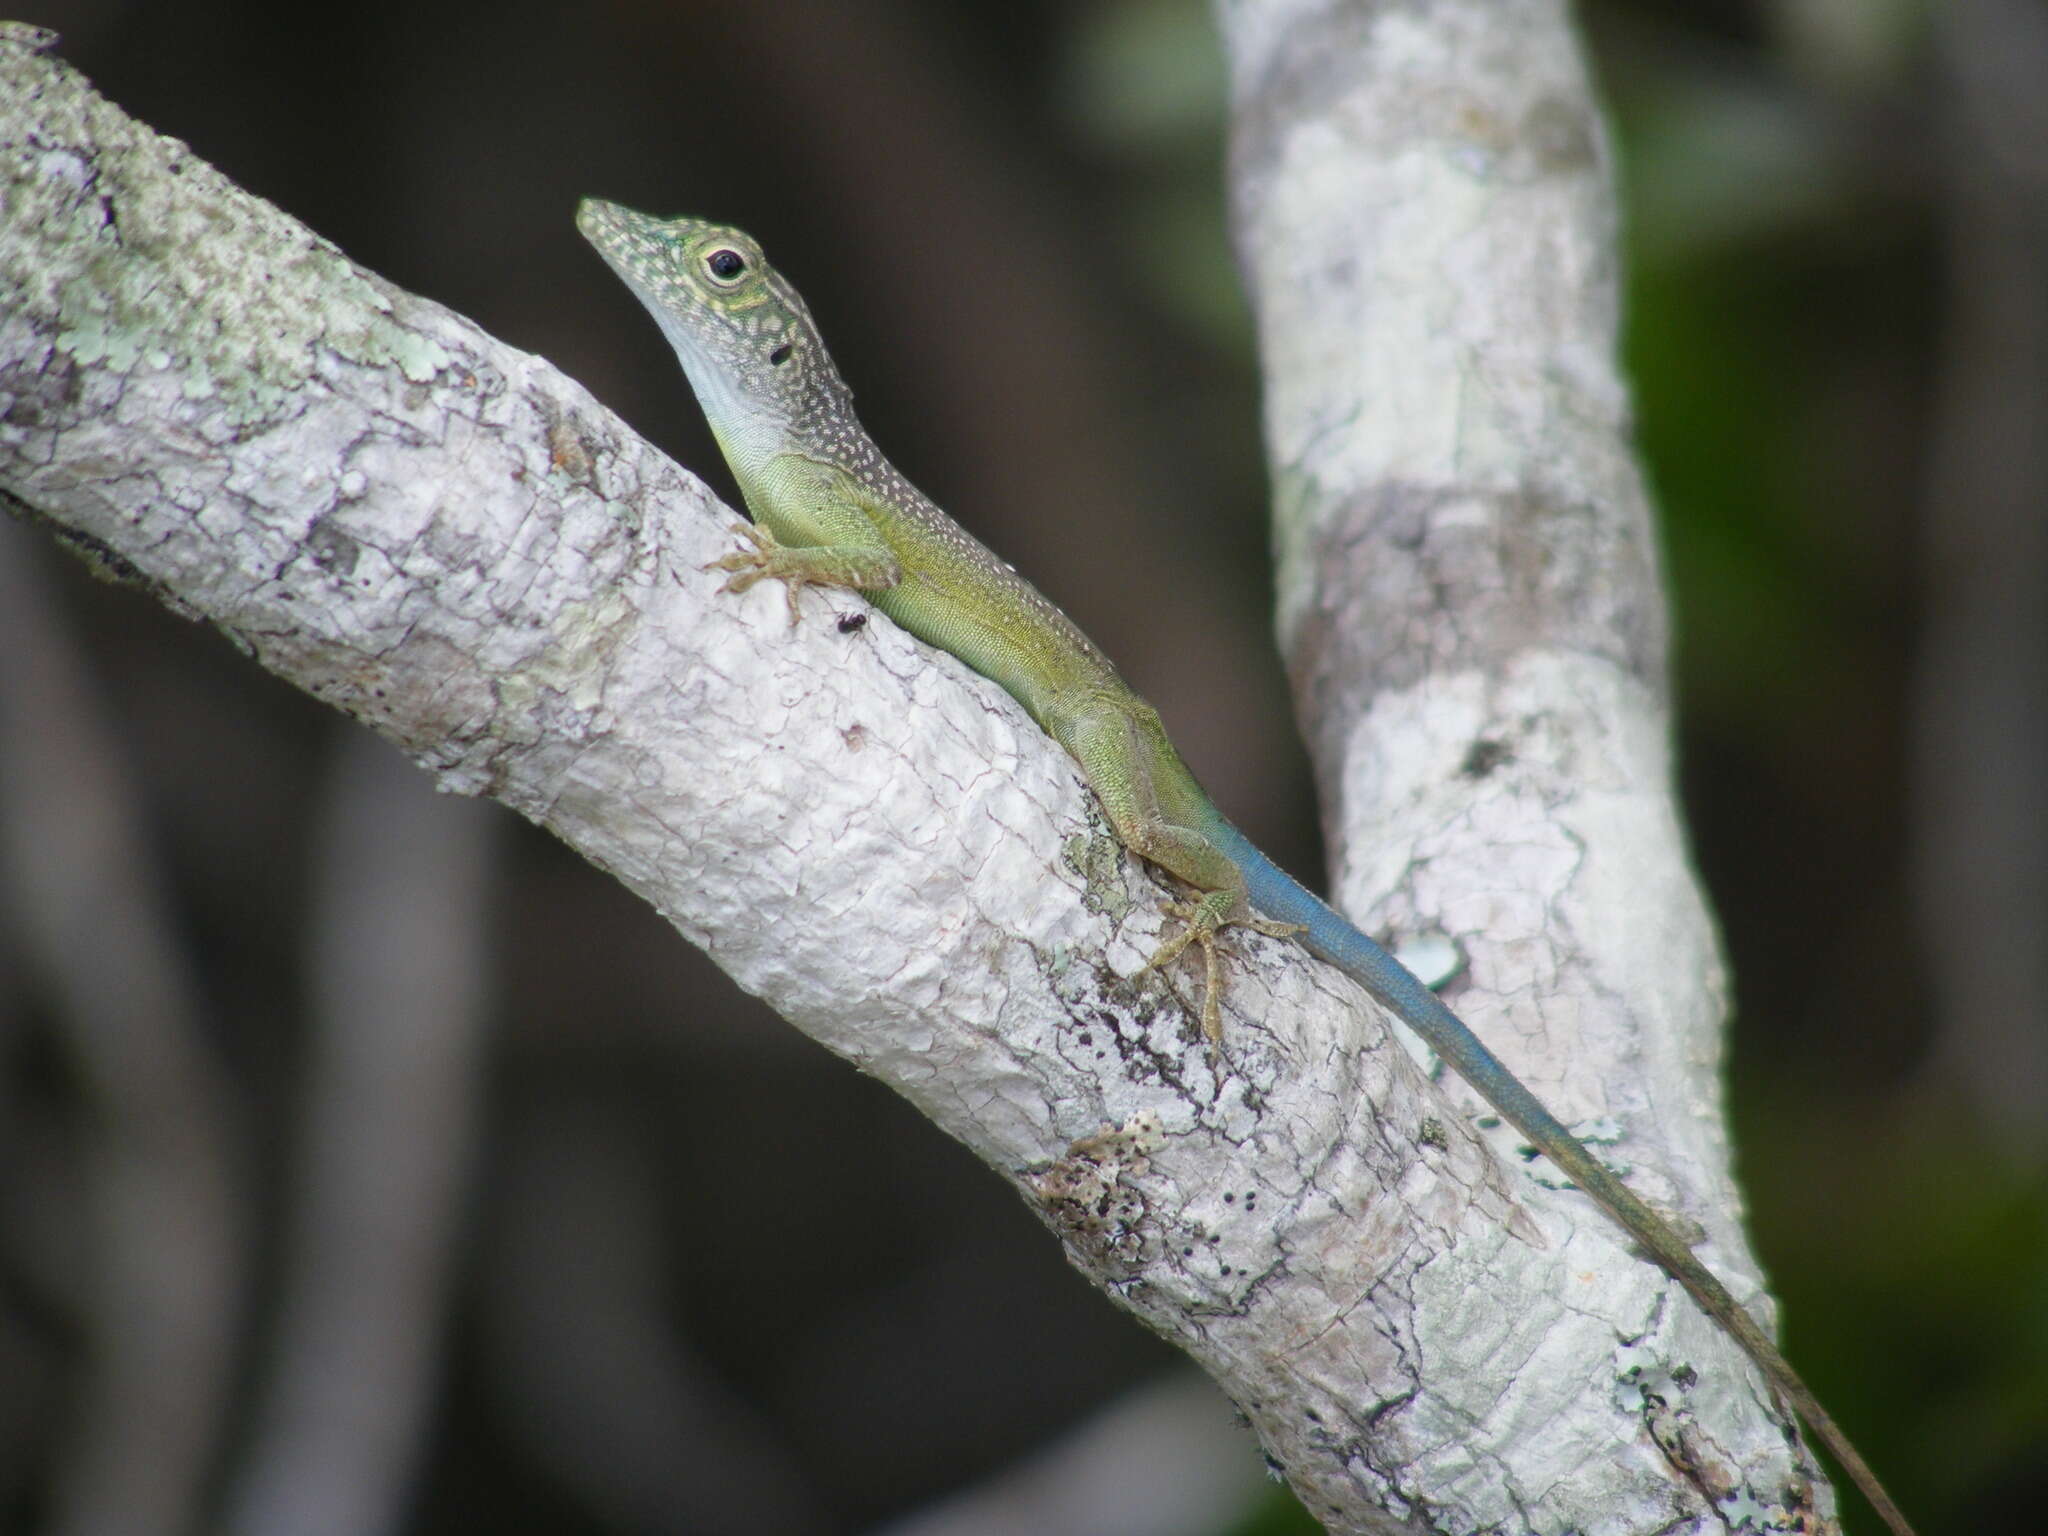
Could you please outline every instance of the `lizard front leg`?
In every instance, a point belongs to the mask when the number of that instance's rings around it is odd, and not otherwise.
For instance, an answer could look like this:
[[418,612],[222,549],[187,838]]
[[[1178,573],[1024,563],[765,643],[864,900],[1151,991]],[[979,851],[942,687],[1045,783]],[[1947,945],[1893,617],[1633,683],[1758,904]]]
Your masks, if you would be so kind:
[[705,565],[702,569],[728,571],[729,578],[719,589],[721,593],[742,593],[764,578],[784,581],[791,627],[799,621],[798,592],[806,584],[876,591],[894,586],[901,580],[901,566],[885,547],[841,545],[785,545],[776,538],[772,530],[760,524],[735,523],[732,529],[750,544]]

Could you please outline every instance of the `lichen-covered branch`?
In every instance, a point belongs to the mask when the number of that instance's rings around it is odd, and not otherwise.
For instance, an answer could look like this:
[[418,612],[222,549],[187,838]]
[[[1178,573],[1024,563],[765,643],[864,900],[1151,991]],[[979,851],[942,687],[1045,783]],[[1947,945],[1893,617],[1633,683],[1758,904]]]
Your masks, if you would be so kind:
[[[1641,1192],[1700,1223],[1721,1273],[1754,1281],[1719,1110],[1717,1067],[1727,994],[1712,926],[1686,856],[1671,774],[1663,593],[1617,360],[1617,226],[1603,124],[1563,0],[1439,0],[1393,8],[1351,0],[1219,0],[1233,86],[1231,180],[1236,236],[1259,324],[1280,565],[1281,635],[1322,788],[1340,898],[1370,929],[1454,948],[1464,968],[1448,994],[1520,1077],[1628,1171]],[[1710,1494],[1739,1485],[1734,1466],[1773,1464],[1772,1429],[1690,1459]],[[1660,1529],[1658,1497],[1632,1512],[1619,1481],[1603,1517],[1619,1529]],[[1807,1467],[1763,1497],[1799,1509]],[[1482,1498],[1468,1512],[1475,1526],[1502,1516]]]
[[[1507,1175],[1349,985],[1281,940],[1233,944],[1224,1060],[1210,1061],[1173,979],[1139,974],[1161,931],[1161,886],[1114,848],[1070,765],[1003,693],[881,621],[842,631],[829,618],[858,600],[810,594],[794,630],[775,591],[721,599],[703,565],[728,547],[730,514],[570,382],[430,302],[402,293],[107,104],[17,27],[0,38],[0,486],[69,543],[229,636],[257,661],[397,741],[453,791],[491,794],[542,824],[649,901],[741,983],[829,1047],[888,1082],[1016,1183],[1100,1286],[1204,1365],[1248,1414],[1274,1460],[1331,1529],[1643,1529],[1701,1517],[1705,1498],[1776,1509],[1802,1499],[1806,1472],[1730,1347],[1575,1196]],[[1486,886],[1443,924],[1461,939],[1516,916],[1513,886]],[[1609,900],[1630,883],[1592,842],[1587,889]],[[1514,985],[1539,1011],[1551,974],[1538,966]],[[1549,740],[1537,722],[1507,745],[1531,761]]]

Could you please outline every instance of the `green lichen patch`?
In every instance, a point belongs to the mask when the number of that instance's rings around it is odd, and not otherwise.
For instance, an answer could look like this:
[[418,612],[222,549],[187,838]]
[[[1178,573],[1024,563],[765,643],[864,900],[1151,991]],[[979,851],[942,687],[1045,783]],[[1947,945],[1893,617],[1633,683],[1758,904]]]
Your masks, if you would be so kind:
[[394,367],[415,383],[429,381],[452,361],[443,347],[394,316],[404,299],[288,215],[241,190],[178,141],[155,134],[94,93],[82,77],[11,32],[0,33],[0,303],[37,323],[58,350],[86,367],[125,375],[147,370],[172,373],[186,399],[216,401],[234,426],[272,418],[309,381],[322,351],[368,367]]
[[1084,885],[1083,902],[1089,910],[1106,914],[1114,921],[1120,921],[1133,906],[1124,877],[1124,849],[1112,832],[1091,813],[1091,829],[1088,834],[1069,837],[1062,845],[1062,860],[1068,869],[1081,879]]

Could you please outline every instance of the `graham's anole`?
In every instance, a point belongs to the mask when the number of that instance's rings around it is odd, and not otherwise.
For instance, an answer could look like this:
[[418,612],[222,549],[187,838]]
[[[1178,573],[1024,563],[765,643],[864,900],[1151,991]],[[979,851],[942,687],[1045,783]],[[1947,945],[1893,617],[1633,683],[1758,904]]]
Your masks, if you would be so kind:
[[802,299],[745,233],[688,217],[662,221],[594,198],[580,205],[577,226],[650,312],[675,350],[755,521],[738,527],[746,546],[713,563],[736,593],[766,578],[784,581],[792,624],[803,585],[855,588],[913,635],[952,654],[1005,689],[1076,762],[1122,843],[1192,888],[1193,900],[1168,907],[1182,926],[1147,962],[1161,968],[1193,945],[1205,960],[1201,1026],[1213,1052],[1221,1045],[1219,933],[1232,925],[1299,937],[1307,949],[1351,976],[1400,1018],[1596,1202],[1742,1346],[1899,1536],[1912,1531],[1873,1473],[1768,1336],[1671,1226],[1591,1154],[1419,979],[1255,848],[1213,805],[1169,740],[1156,713],[1064,613],[906,481],[867,437]]

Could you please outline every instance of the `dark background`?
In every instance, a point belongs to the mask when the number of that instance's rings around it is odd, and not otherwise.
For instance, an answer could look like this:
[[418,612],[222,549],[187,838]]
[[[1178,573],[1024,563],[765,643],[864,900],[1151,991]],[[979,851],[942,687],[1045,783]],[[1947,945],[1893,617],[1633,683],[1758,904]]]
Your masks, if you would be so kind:
[[[1742,1176],[1794,1359],[1927,1533],[2036,1530],[2048,1492],[2048,1039],[2042,1002],[2043,518],[2048,509],[2048,34],[2035,4],[1601,3],[1580,10],[1615,124],[1629,219],[1629,351],[1677,613],[1683,793],[1739,989],[1727,1071]],[[1316,877],[1314,805],[1271,646],[1256,371],[1222,221],[1220,72],[1203,9],[1189,0],[1027,0],[334,7],[77,1],[31,11],[103,92],[393,280],[552,360],[729,496],[730,484],[659,333],[573,231],[578,196],[729,219],[756,233],[809,299],[878,439],[908,474],[1067,607],[1157,704],[1220,804],[1287,865]],[[752,1003],[634,899],[525,824],[501,813],[491,834],[487,1024],[434,1388],[403,1531],[769,1530],[692,1504],[704,1438],[662,1412],[680,1381],[792,1491],[788,1529],[857,1530],[990,1476],[1173,1360],[1065,1269],[1054,1243],[1001,1184],[897,1101]],[[48,559],[201,1012],[195,1032],[245,1207],[249,1275],[204,1497],[233,1485],[258,1437],[301,1123],[320,851],[313,830],[346,725],[191,625]],[[60,1515],[97,1328],[85,1303],[97,1218],[80,1180],[112,1125],[30,946],[0,937],[0,1527],[40,1530]],[[585,1344],[594,1327],[639,1362],[625,1380]],[[1296,1529],[1277,1490],[1262,1529]]]

